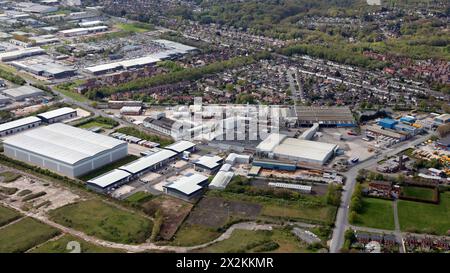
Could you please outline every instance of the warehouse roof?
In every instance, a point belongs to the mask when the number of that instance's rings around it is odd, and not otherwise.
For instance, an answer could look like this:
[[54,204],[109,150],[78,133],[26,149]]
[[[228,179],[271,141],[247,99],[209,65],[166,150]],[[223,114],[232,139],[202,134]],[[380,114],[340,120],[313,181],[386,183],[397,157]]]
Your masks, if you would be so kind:
[[41,117],[45,119],[50,119],[75,112],[76,112],[76,110],[72,108],[68,107],[63,107],[58,109],[39,114],[36,116]]
[[219,171],[213,179],[209,185],[210,188],[223,189],[225,189],[233,177],[234,175],[234,173],[230,171]]
[[9,137],[5,139],[4,143],[37,154],[54,159],[67,164],[74,164],[103,152],[117,147],[126,143],[122,141],[106,136],[90,132],[85,130],[60,123],[50,125],[31,130]]
[[324,161],[329,155],[332,152],[337,148],[337,144],[332,144],[320,142],[290,138],[286,138],[282,143],[274,148],[273,152],[278,155],[283,155],[291,157],[311,159],[317,161]]
[[13,98],[28,97],[35,96],[39,95],[44,94],[44,91],[40,89],[36,88],[32,86],[20,86],[20,87],[8,89],[1,92]]
[[165,149],[168,149],[178,153],[180,153],[192,148],[193,146],[194,148],[195,144],[191,142],[182,140],[165,147]]
[[222,159],[221,157],[217,156],[210,156],[206,155],[201,157],[196,161],[193,163],[196,165],[200,165],[205,167],[209,169],[213,169],[220,165],[220,163],[219,163]]
[[87,183],[93,184],[99,187],[104,188],[105,188],[126,178],[131,176],[131,174],[125,171],[117,169],[116,169],[102,175],[87,181]]
[[42,121],[38,118],[33,116],[32,117],[28,117],[20,119],[5,123],[1,124],[0,125],[0,131],[3,131],[8,130],[26,125]]
[[7,60],[11,58],[22,58],[22,57],[45,53],[45,52],[42,48],[36,47],[32,47],[34,48],[17,49],[19,50],[10,51],[2,53],[0,53],[0,60]]
[[141,158],[126,165],[119,168],[119,169],[124,170],[132,174],[135,174],[140,172],[155,165],[176,155],[176,153],[172,151],[168,150],[161,150],[157,152],[147,156]]
[[296,184],[288,183],[287,183],[269,182],[268,185],[274,187],[289,189],[294,189],[296,190],[309,191],[307,192],[311,191],[312,187],[312,186]]
[[318,107],[300,106],[296,106],[296,110],[298,117],[298,121],[305,121],[322,123],[333,122],[344,122],[353,123],[354,119],[353,115],[349,107]]
[[169,188],[174,189],[183,193],[183,194],[190,195],[203,188],[198,184],[202,183],[209,178],[205,176],[197,173],[193,173],[195,174],[190,174],[182,177],[176,181],[168,184],[164,185],[165,188]]
[[272,133],[256,147],[257,150],[263,152],[272,152],[275,147],[288,136],[282,134]]

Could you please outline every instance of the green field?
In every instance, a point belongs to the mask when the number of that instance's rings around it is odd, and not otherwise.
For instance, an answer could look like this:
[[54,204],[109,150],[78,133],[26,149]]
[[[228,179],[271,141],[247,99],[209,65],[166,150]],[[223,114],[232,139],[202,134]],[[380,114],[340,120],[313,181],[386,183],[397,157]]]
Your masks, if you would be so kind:
[[89,122],[78,127],[84,129],[88,129],[96,127],[99,127],[105,129],[112,129],[113,127],[113,126],[106,124],[93,121]]
[[13,172],[7,171],[0,173],[1,178],[2,176],[2,181],[5,183],[13,182],[14,181],[21,177],[21,175]]
[[440,205],[417,202],[403,200],[399,200],[398,207],[399,218],[400,226],[402,231],[426,233],[434,233],[442,235],[445,235],[450,228],[450,192],[445,192],[440,194]]
[[15,253],[24,252],[29,249],[35,246],[45,242],[51,238],[59,234],[58,230],[37,221],[31,218],[27,218],[1,229],[0,230],[0,253]]
[[110,164],[108,164],[100,168],[86,174],[80,177],[78,178],[83,181],[87,181],[91,179],[99,176],[131,162],[137,159],[138,159],[138,157],[134,155],[127,155],[127,156],[121,159]]
[[306,244],[300,241],[288,230],[276,229],[270,231],[261,230],[257,231],[243,230],[234,230],[230,238],[220,242],[218,242],[208,247],[199,250],[200,252],[223,253],[234,253],[257,252],[270,252],[293,253],[309,252]]
[[391,230],[395,229],[394,217],[393,206],[392,201],[385,200],[381,199],[371,198],[363,198],[363,205],[362,212],[358,214],[356,220],[354,224],[358,226],[363,226],[375,228]]
[[154,30],[154,27],[152,25],[144,23],[137,22],[135,23],[122,23],[116,24],[116,27],[123,31],[130,32],[140,33],[149,31]]
[[21,217],[20,213],[17,212],[11,209],[4,207],[0,205],[0,226],[1,226],[5,225]]
[[80,243],[81,253],[111,253],[122,252],[122,251],[115,249],[98,246],[85,241],[79,238],[74,237],[66,234],[56,240],[47,242],[32,250],[31,253],[70,253],[73,249],[67,249],[68,242],[74,241]]
[[152,227],[152,222],[148,219],[140,215],[118,208],[114,206],[98,200],[88,200],[59,208],[50,212],[51,219],[61,224],[84,232],[89,235],[113,242],[124,243],[143,243],[150,235]]
[[308,207],[304,207],[300,208],[295,206],[287,206],[272,204],[263,204],[263,208],[262,213],[263,216],[276,217],[291,219],[304,220],[325,223],[333,221],[336,210],[336,208],[331,206]]
[[134,204],[141,204],[147,201],[148,201],[154,197],[152,194],[140,191],[141,192],[137,192],[131,195],[125,199],[127,201]]
[[173,238],[170,244],[177,246],[190,246],[197,245],[209,242],[219,237],[221,233],[212,228],[207,227],[198,225],[192,225],[184,223],[177,232]]
[[72,99],[79,102],[85,102],[83,103],[91,102],[88,98],[81,94],[76,92],[72,89],[82,83],[82,81],[75,81],[73,82],[69,82],[58,85],[54,87],[55,90]]
[[411,197],[420,199],[425,200],[433,200],[434,192],[436,190],[429,188],[407,186],[409,187],[402,187],[402,191],[403,195],[407,197]]

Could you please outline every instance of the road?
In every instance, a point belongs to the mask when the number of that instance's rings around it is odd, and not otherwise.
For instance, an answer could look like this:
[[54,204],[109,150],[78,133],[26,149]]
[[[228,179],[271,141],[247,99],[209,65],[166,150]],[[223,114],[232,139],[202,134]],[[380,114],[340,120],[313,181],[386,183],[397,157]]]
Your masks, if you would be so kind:
[[339,208],[337,214],[330,247],[330,252],[335,253],[339,252],[343,245],[344,241],[344,234],[349,225],[348,220],[349,207],[351,198],[356,182],[356,178],[359,171],[363,169],[368,168],[376,164],[380,160],[387,156],[388,157],[392,156],[404,150],[415,146],[423,142],[429,138],[432,134],[428,134],[411,141],[406,142],[396,147],[389,150],[383,152],[377,156],[372,157],[351,168],[344,174],[347,178],[346,183],[344,186],[341,200],[341,204]]

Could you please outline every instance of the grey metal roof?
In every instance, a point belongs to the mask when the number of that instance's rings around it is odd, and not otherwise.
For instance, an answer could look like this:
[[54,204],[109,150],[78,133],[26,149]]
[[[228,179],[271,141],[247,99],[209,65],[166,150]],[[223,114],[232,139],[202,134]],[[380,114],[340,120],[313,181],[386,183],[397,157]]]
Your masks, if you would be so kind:
[[180,153],[189,149],[195,146],[195,144],[191,142],[182,140],[165,147],[167,149],[174,151],[178,153]]
[[126,165],[119,168],[119,169],[124,170],[132,174],[135,174],[140,172],[155,165],[176,155],[176,153],[172,151],[168,150],[161,150],[157,152],[147,156],[141,158]]
[[90,132],[85,130],[60,123],[56,123],[51,125],[31,130],[6,138],[3,145],[9,145],[51,158],[67,164],[74,164],[78,162],[92,157],[100,153],[110,150],[126,143],[122,141],[106,136]]
[[99,187],[104,188],[105,188],[113,184],[126,178],[131,176],[131,174],[125,171],[117,169],[115,169],[111,171],[87,181],[87,183],[93,184]]
[[190,195],[195,192],[203,188],[197,184],[199,184],[203,182],[209,178],[205,176],[197,173],[195,173],[188,176],[184,176],[176,181],[163,186],[166,188],[168,188],[177,190],[187,195]]
[[39,114],[36,116],[41,117],[45,119],[50,119],[75,112],[76,112],[76,110],[72,108],[68,107],[63,107],[58,109]]
[[44,94],[44,91],[40,89],[36,88],[32,86],[20,86],[20,87],[8,89],[1,92],[13,98],[26,97],[34,96]]
[[5,123],[1,124],[0,125],[0,131],[3,131],[12,129],[26,125],[42,121],[38,118],[33,116],[32,117],[28,117],[20,119]]

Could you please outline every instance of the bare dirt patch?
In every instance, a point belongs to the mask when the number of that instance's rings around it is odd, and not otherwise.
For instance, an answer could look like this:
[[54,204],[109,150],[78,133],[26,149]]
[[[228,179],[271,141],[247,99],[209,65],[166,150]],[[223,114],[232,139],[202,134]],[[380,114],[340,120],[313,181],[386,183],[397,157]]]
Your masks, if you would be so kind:
[[141,205],[148,215],[153,216],[158,209],[162,212],[164,219],[163,223],[162,223],[159,235],[162,239],[166,240],[170,240],[176,232],[178,228],[182,223],[191,210],[193,205],[187,202],[165,195],[161,195]]
[[225,225],[230,218],[230,217],[248,219],[253,219],[260,215],[262,209],[262,205],[246,202],[225,200],[225,199],[214,197],[204,197],[196,206],[187,219],[187,223],[191,224],[217,228]]

